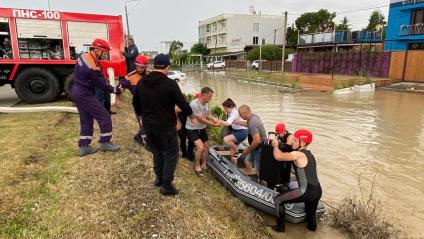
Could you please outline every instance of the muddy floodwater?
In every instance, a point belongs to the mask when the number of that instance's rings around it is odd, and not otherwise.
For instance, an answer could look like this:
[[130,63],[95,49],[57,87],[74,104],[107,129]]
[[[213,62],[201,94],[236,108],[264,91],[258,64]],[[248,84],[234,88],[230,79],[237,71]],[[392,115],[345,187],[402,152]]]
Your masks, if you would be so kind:
[[[408,237],[424,237],[424,95],[378,90],[373,94],[357,94],[345,96],[334,96],[329,93],[318,92],[282,93],[276,87],[239,81],[226,77],[224,73],[190,73],[185,81],[180,85],[184,93],[194,93],[204,86],[210,86],[215,92],[213,102],[220,105],[228,97],[232,98],[238,105],[247,104],[262,118],[267,131],[272,131],[276,122],[284,122],[292,132],[299,128],[309,128],[314,134],[313,144],[309,147],[317,159],[319,177],[323,190],[323,199],[326,203],[334,204],[350,194],[360,195],[358,177],[362,177],[361,184],[365,195],[371,187],[371,182],[375,175],[374,185],[377,196],[385,207],[388,215],[399,219],[394,223],[407,232]],[[305,230],[303,225],[288,225],[286,236],[295,238],[306,234],[308,238],[344,238],[345,236],[322,224],[317,233],[310,233]],[[272,225],[272,219],[265,218]]]

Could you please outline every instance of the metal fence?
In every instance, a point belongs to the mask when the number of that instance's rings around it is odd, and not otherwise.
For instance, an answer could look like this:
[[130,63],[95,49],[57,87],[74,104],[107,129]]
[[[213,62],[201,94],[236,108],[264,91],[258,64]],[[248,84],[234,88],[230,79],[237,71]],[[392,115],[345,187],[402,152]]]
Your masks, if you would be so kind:
[[391,54],[390,52],[365,52],[334,53],[329,52],[317,53],[306,53],[295,55],[293,62],[293,72],[313,73],[324,74],[334,74],[357,75],[366,75],[374,77],[388,77],[389,73]]

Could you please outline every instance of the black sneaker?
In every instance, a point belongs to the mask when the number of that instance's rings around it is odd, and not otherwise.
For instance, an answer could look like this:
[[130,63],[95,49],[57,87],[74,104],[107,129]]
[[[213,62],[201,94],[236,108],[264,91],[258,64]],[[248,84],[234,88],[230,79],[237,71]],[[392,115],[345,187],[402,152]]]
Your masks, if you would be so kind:
[[154,186],[158,187],[162,186],[162,181],[158,178],[156,178],[154,182]]
[[172,196],[178,194],[179,194],[179,190],[178,190],[174,187],[171,185],[170,187],[166,187],[166,188],[162,186],[160,189],[160,193],[165,196]]

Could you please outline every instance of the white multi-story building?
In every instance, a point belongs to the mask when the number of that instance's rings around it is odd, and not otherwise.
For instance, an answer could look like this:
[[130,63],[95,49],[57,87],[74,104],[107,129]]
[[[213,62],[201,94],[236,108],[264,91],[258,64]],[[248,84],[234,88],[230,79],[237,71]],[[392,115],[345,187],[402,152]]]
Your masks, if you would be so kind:
[[274,44],[274,38],[275,40],[275,44],[282,45],[285,38],[283,31],[284,24],[284,16],[272,15],[244,14],[222,14],[215,17],[200,21],[199,20],[198,28],[199,42],[203,43],[211,50],[211,54],[222,53],[233,53],[242,52],[246,46],[264,44]]

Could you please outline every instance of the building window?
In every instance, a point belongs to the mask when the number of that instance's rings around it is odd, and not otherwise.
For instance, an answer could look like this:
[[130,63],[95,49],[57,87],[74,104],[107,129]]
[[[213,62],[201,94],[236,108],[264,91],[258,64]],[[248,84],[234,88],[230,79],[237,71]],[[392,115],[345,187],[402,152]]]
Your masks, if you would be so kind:
[[210,30],[210,26],[209,23],[206,27],[206,32],[208,32],[209,34]]
[[212,25],[212,30],[214,33],[217,29],[217,25],[218,24],[214,23]]
[[257,37],[253,37],[253,45],[258,45],[259,37],[255,36]]
[[259,23],[253,23],[253,32],[259,32]]
[[424,9],[419,10],[413,11],[412,15],[411,24],[412,25],[420,23],[424,23]]
[[227,29],[226,28],[226,20],[222,20],[220,23],[222,31],[223,30]]

